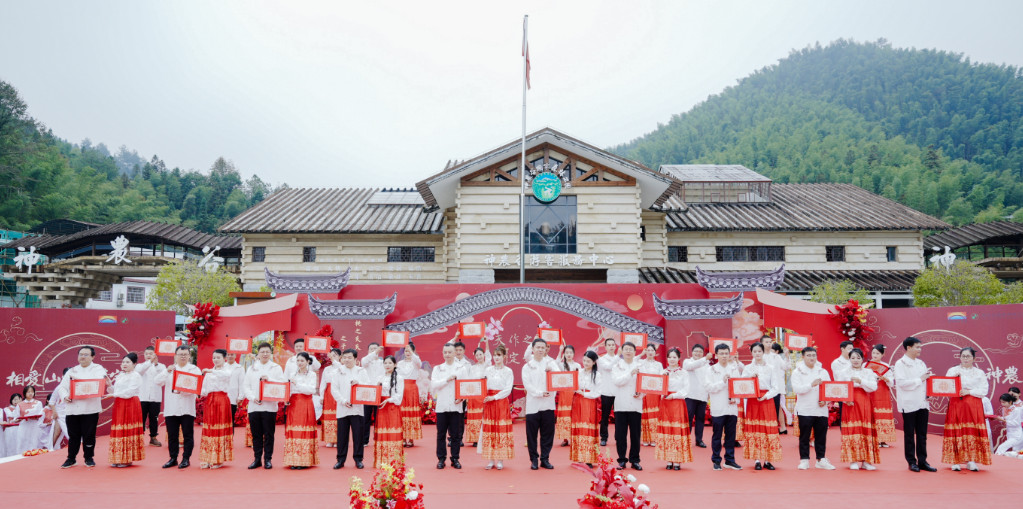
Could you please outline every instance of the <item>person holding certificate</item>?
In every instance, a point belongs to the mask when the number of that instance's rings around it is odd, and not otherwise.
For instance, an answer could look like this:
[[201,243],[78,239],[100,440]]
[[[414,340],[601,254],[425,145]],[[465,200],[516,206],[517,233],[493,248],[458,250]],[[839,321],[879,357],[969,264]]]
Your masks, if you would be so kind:
[[222,467],[225,462],[233,460],[233,415],[231,411],[230,399],[228,395],[234,370],[226,365],[227,350],[217,348],[211,356],[215,368],[202,370],[204,375],[201,392],[205,396],[199,458],[201,469],[210,468],[214,469]]
[[138,355],[132,352],[122,358],[121,371],[116,377],[111,391],[103,399],[115,398],[112,413],[108,457],[113,467],[120,468],[131,466],[133,462],[145,459],[145,445],[142,410],[138,395],[142,384],[142,376],[135,371]]
[[296,369],[290,376],[290,397],[286,413],[284,465],[293,470],[305,469],[319,464],[315,409],[312,396],[317,391],[317,374],[313,367],[313,357],[305,351],[296,354]]
[[571,422],[572,430],[569,461],[586,463],[589,467],[598,460],[598,449],[599,437],[598,430],[600,418],[601,390],[601,374],[597,366],[599,358],[595,352],[587,350],[584,354],[582,360],[582,367],[579,377],[579,386],[573,397]]
[[330,383],[333,396],[337,403],[336,413],[338,434],[337,461],[332,468],[336,470],[344,467],[347,458],[350,439],[353,451],[352,455],[356,468],[360,469],[364,468],[363,462],[364,454],[364,433],[363,426],[367,425],[364,421],[365,417],[363,405],[351,403],[351,386],[358,384],[369,384],[370,380],[365,369],[356,365],[358,352],[353,349],[347,349],[342,352],[341,359],[341,364]]
[[[540,467],[547,469],[554,469],[548,458],[553,445],[556,422],[555,413],[555,393],[547,390],[547,372],[560,370],[555,360],[547,356],[548,344],[542,338],[535,338],[530,346],[532,358],[522,367],[522,380],[526,395],[525,413],[526,417],[527,446],[532,470],[536,470]],[[539,435],[539,452],[537,438]]]
[[[464,442],[471,442],[475,448],[479,439],[484,403],[482,398],[473,398],[466,401],[465,430],[463,436]],[[469,378],[474,379],[480,379],[485,378],[485,372],[487,368],[492,362],[491,356],[489,352],[489,343],[485,342],[486,349],[478,347],[474,350],[474,355],[475,363],[469,366]]]
[[337,443],[337,420],[336,415],[337,407],[337,403],[333,396],[331,389],[331,382],[334,378],[340,365],[340,358],[342,351],[338,348],[334,348],[327,354],[331,362],[323,371],[320,379],[319,392],[322,402],[322,439],[328,448],[336,447]]
[[710,397],[710,409],[712,417],[713,432],[712,439],[712,461],[714,470],[722,470],[722,459],[721,452],[723,439],[725,451],[724,459],[725,467],[735,470],[743,469],[734,460],[735,435],[738,418],[738,400],[729,397],[728,379],[741,377],[741,369],[738,362],[733,362],[730,347],[726,344],[722,343],[715,346],[714,353],[719,361],[709,368],[705,381],[705,385]]
[[376,413],[377,423],[375,427],[374,446],[374,468],[380,468],[391,461],[398,460],[404,462],[404,456],[402,440],[402,428],[401,403],[403,399],[404,381],[398,374],[396,367],[397,362],[394,356],[388,355],[383,360],[383,373],[374,381],[382,387],[381,396],[382,400]]
[[29,450],[39,447],[41,431],[41,423],[45,406],[41,401],[35,399],[35,386],[24,386],[22,393],[22,400],[18,405],[18,419],[20,424],[9,431],[17,433],[17,447],[10,455],[19,455]]
[[150,345],[146,347],[143,353],[144,362],[136,364],[134,371],[141,376],[141,387],[139,393],[144,425],[148,427],[150,439],[148,444],[158,447],[162,445],[157,438],[158,432],[158,420],[161,409],[162,393],[162,388],[155,384],[156,376],[165,371],[167,367],[160,363],[155,351],[155,347]]
[[107,370],[94,362],[95,350],[92,346],[84,346],[78,349],[78,359],[79,365],[73,367],[65,373],[59,385],[59,390],[68,395],[65,399],[67,403],[67,414],[66,421],[68,428],[69,441],[67,459],[60,467],[67,468],[76,465],[76,458],[80,448],[83,452],[85,467],[95,467],[94,461],[96,430],[102,406],[100,397],[76,397],[72,400],[74,381],[95,380],[106,380]]
[[874,422],[881,448],[886,448],[895,442],[896,438],[891,389],[894,385],[894,372],[889,365],[883,362],[883,355],[885,351],[885,345],[877,344],[871,348],[871,365],[880,366],[884,373],[878,376],[877,390],[870,393],[874,416]]
[[498,470],[503,469],[503,461],[513,459],[514,455],[514,441],[509,399],[514,381],[514,375],[511,369],[505,365],[507,350],[504,345],[499,345],[495,350],[493,356],[494,365],[486,368],[484,375],[486,379],[488,392],[484,404],[479,445],[479,452],[489,462],[485,468],[489,470],[495,465]]
[[985,465],[991,465],[991,447],[987,432],[985,414],[981,398],[987,395],[989,387],[985,373],[974,365],[976,352],[973,348],[965,347],[959,353],[960,365],[948,369],[946,377],[960,377],[960,398],[950,397],[944,428],[942,450],[942,462],[952,464],[951,470],[960,471],[962,463],[966,463],[969,470],[979,471],[978,463]]
[[[197,394],[178,390],[175,386],[175,372],[182,372],[198,376],[202,374],[198,367],[189,363],[191,355],[188,346],[181,345],[176,348],[174,358],[175,362],[155,378],[155,384],[164,387],[164,414],[167,433],[169,459],[162,468],[170,468],[176,466],[180,469],[188,468],[190,464],[190,458],[194,444],[194,425]],[[177,458],[179,449],[179,437],[183,437],[183,451],[180,465]]]
[[282,368],[271,360],[273,349],[269,343],[261,342],[257,348],[257,359],[247,370],[243,384],[243,393],[248,402],[248,416],[252,437],[252,445],[254,460],[247,468],[254,469],[262,465],[266,469],[272,469],[272,459],[278,402],[260,400],[260,381],[286,382]]
[[0,446],[0,457],[5,457],[9,455],[16,455],[18,446],[18,431],[20,410],[18,406],[22,400],[22,393],[15,392],[10,395],[9,402],[9,406],[4,408],[0,414],[0,421],[2,421],[3,437],[3,442]]
[[687,372],[689,379],[686,403],[689,426],[693,429],[695,447],[706,448],[706,444],[702,439],[706,420],[707,404],[709,395],[705,386],[706,377],[710,367],[709,361],[714,356],[713,352],[705,353],[704,345],[696,344],[691,348],[691,358],[685,359],[682,365],[683,370]]
[[758,398],[746,398],[746,407],[743,426],[747,440],[743,452],[744,459],[755,459],[755,470],[775,470],[772,461],[780,461],[782,457],[780,439],[777,428],[777,412],[774,398],[777,393],[778,369],[767,362],[764,356],[764,345],[760,342],[749,345],[753,361],[743,368],[742,377],[753,377],[757,379],[761,394]]
[[656,440],[656,459],[667,461],[667,470],[681,470],[681,463],[692,462],[692,448],[689,433],[689,419],[687,413],[686,397],[688,392],[689,374],[680,365],[682,354],[678,348],[672,348],[667,353],[667,360],[668,366],[662,373],[668,375],[668,394],[662,397],[658,405],[660,414],[658,418],[658,436]]
[[836,381],[853,382],[853,392],[851,401],[847,402],[845,414],[841,427],[841,461],[850,463],[850,470],[875,470],[874,464],[880,463],[880,456],[878,434],[874,425],[873,406],[869,393],[876,391],[878,386],[876,372],[864,366],[864,353],[858,348],[854,348],[849,352],[850,368],[836,374]]
[[795,410],[798,420],[799,446],[800,462],[797,469],[806,471],[809,467],[810,451],[809,447],[812,434],[817,462],[814,467],[825,470],[834,470],[835,468],[826,457],[826,449],[828,425],[828,402],[820,400],[820,385],[832,378],[817,360],[817,350],[811,346],[802,349],[802,361],[797,363],[792,372],[791,377],[792,388],[797,397]]
[[420,404],[420,396],[418,384],[422,364],[421,359],[415,354],[415,345],[411,341],[404,347],[404,356],[398,363],[396,368],[399,376],[404,380],[403,397],[401,404],[403,444],[406,447],[413,447],[415,439],[422,439],[422,410]]
[[[643,396],[643,403],[641,427],[641,437],[640,441],[643,446],[654,446],[658,435],[658,422],[660,395],[652,394],[647,394]],[[641,362],[643,362],[640,372],[650,374],[662,374],[664,370],[664,366],[656,359],[657,351],[656,345],[652,343],[648,343],[644,349]]]
[[636,358],[636,348],[632,343],[626,342],[621,346],[622,359],[614,365],[611,374],[612,380],[616,390],[614,402],[615,422],[615,437],[618,456],[618,470],[624,469],[627,461],[631,463],[634,470],[642,470],[640,463],[640,449],[643,403],[642,395],[637,392],[637,376],[643,367],[644,363]]
[[[849,353],[855,345],[852,341],[844,341],[840,343],[840,356],[831,362],[831,374],[833,379],[837,380],[838,374],[842,371],[848,370],[851,366],[849,358]],[[843,407],[842,403],[837,403],[838,417],[832,425],[840,427],[843,415]]]
[[[561,446],[568,446],[572,431],[571,424],[571,418],[573,399],[573,393],[569,392],[560,391],[556,393],[556,411],[555,440],[562,440]],[[578,371],[581,369],[580,364],[574,361],[575,347],[570,345],[566,345],[561,348],[557,361],[560,371]]]
[[434,368],[431,377],[431,389],[436,399],[436,427],[437,431],[436,444],[436,452],[438,460],[437,469],[443,469],[448,455],[448,449],[445,439],[450,438],[450,450],[451,466],[456,469],[461,469],[459,458],[464,426],[464,421],[462,400],[455,400],[455,379],[468,379],[468,369],[455,361],[455,345],[449,344],[444,345],[442,351],[444,362]]
[[[373,382],[380,378],[384,372],[383,363],[384,349],[379,343],[371,342],[367,347],[367,355],[362,358],[359,364],[366,372],[367,379]],[[372,430],[373,425],[376,418],[377,406],[373,405],[362,405],[364,414],[363,425],[363,446],[368,445]]]
[[922,352],[922,341],[910,335],[901,343],[906,354],[898,360],[893,368],[897,390],[896,401],[899,410],[903,417],[904,445],[905,457],[911,471],[917,472],[921,471],[936,472],[935,468],[929,465],[926,460],[927,456],[926,440],[929,415],[929,407],[926,397],[926,387],[927,379],[934,374],[919,357]]

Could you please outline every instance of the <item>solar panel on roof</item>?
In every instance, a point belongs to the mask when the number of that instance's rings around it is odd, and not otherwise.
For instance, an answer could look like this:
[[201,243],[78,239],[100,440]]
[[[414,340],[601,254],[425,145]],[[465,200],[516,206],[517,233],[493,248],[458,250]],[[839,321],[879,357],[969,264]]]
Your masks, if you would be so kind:
[[368,199],[367,205],[423,205],[424,203],[421,195],[417,192],[410,192],[404,191],[400,192],[378,191]]

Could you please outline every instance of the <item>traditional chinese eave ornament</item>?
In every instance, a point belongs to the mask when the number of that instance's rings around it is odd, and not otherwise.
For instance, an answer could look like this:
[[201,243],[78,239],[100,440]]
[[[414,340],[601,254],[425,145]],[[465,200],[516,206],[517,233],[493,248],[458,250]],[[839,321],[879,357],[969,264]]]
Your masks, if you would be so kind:
[[534,197],[541,202],[548,203],[554,201],[561,195],[562,189],[571,188],[571,176],[566,170],[564,164],[552,161],[548,161],[540,165],[529,167],[523,174],[526,183],[530,184]]

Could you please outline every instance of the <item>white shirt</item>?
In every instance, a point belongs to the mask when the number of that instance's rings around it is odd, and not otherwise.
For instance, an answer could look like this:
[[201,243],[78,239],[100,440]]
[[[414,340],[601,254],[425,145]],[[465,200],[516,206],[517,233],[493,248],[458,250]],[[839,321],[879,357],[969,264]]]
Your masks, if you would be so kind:
[[506,366],[499,368],[495,366],[489,366],[485,369],[484,376],[487,381],[487,387],[488,391],[495,390],[499,392],[493,396],[494,400],[499,400],[508,397],[511,392],[514,380],[514,375],[512,369]]
[[532,359],[521,368],[522,380],[526,395],[525,413],[528,415],[542,411],[555,410],[555,399],[556,393],[547,391],[547,371],[561,371],[555,360],[545,356],[540,360]]
[[665,368],[662,373],[668,375],[668,390],[669,394],[664,398],[669,399],[685,399],[687,396],[690,376],[688,372],[680,367],[678,368]]
[[[64,390],[64,394],[70,394],[70,384],[71,380],[105,379],[107,373],[106,369],[94,362],[87,367],[77,365],[71,368],[63,377],[58,387]],[[102,411],[102,404],[100,398],[83,399],[73,400],[67,404],[67,408],[66,415],[80,415],[97,414]]]
[[602,396],[615,396],[616,390],[611,371],[621,358],[616,355],[605,354],[599,357],[597,363],[597,367],[601,380],[600,392]]
[[600,388],[602,384],[602,375],[598,370],[596,373],[594,378],[591,373],[581,369],[579,376],[579,390],[583,392],[583,396],[588,399],[598,399],[601,395]]
[[831,380],[830,376],[820,362],[816,362],[813,368],[807,367],[804,361],[796,362],[791,375],[792,388],[797,398],[795,406],[795,413],[800,416],[817,417],[827,417],[828,409],[826,405],[822,407],[818,404],[820,391],[819,386],[812,386],[813,382],[819,378],[822,382]]
[[307,370],[305,374],[300,374],[297,370],[294,372],[289,380],[291,384],[290,389],[291,394],[297,394],[312,395],[316,393],[317,389],[317,372],[307,367]]
[[392,392],[390,385],[391,379],[391,375],[384,373],[376,378],[376,383],[382,386],[382,390],[381,394],[384,400],[389,404],[400,406],[403,398],[404,380],[400,376],[396,376],[395,386]]
[[457,379],[469,379],[467,368],[456,361],[451,364],[443,363],[433,368],[431,379],[431,392],[435,395],[436,405],[435,411],[438,413],[449,412],[457,412],[461,413],[463,411],[461,402],[455,404],[455,386],[454,382],[448,379],[453,376]]
[[[290,357],[286,362],[284,369],[284,374],[285,380],[290,380],[293,374],[298,371],[297,362],[298,355],[297,354]],[[318,372],[321,366],[320,362],[315,357],[313,354],[308,354],[313,358],[311,369],[314,372]]]
[[926,397],[926,384],[921,377],[929,371],[926,365],[920,358],[914,360],[904,355],[894,365],[896,388],[896,401],[899,412],[909,413],[928,408]]
[[652,359],[643,360],[640,368],[640,372],[648,374],[662,374],[665,368],[659,361]]
[[333,363],[325,368],[324,369],[320,378],[320,381],[318,393],[321,397],[325,398],[327,389],[327,385],[333,383],[334,377],[336,376],[338,367],[341,364]]
[[642,412],[643,406],[643,400],[642,395],[636,396],[636,385],[637,375],[632,374],[633,369],[640,368],[641,372],[645,362],[634,358],[631,363],[626,362],[624,358],[618,361],[612,368],[611,375],[615,388],[615,393],[614,412]]
[[1023,408],[1016,406],[1012,406],[1006,414],[1004,423],[1007,437],[1007,441],[1015,439],[1023,435],[1023,428],[1021,428],[1021,422],[1023,422]]
[[215,368],[203,375],[202,391],[203,397],[214,392],[221,392],[228,393],[231,383],[231,379],[235,371],[226,364],[220,369]]
[[247,413],[260,412],[277,412],[278,407],[278,403],[273,401],[269,402],[264,401],[259,404],[255,403],[259,398],[261,377],[266,376],[268,381],[279,382],[286,382],[283,371],[279,365],[270,360],[264,364],[257,359],[245,374],[243,381],[243,395],[248,401]]
[[738,405],[729,397],[728,384],[725,377],[732,378],[741,378],[742,371],[741,364],[732,360],[725,368],[720,362],[708,368],[705,380],[705,387],[709,394],[709,404],[712,417],[718,417],[728,415],[738,415]]
[[156,378],[156,384],[164,387],[164,405],[163,412],[165,417],[182,416],[186,415],[195,416],[196,410],[196,403],[197,395],[189,393],[176,393],[172,390],[173,370],[178,370],[197,375],[202,375],[201,370],[196,366],[192,364],[186,364],[183,368],[174,364]]
[[155,384],[155,377],[166,370],[166,366],[162,364],[158,363],[154,365],[152,362],[143,362],[137,364],[134,371],[141,376],[141,385],[139,393],[140,401],[147,402],[160,402],[162,399],[162,388]]
[[763,398],[770,399],[779,394],[777,387],[777,368],[766,361],[761,365],[754,361],[744,367],[742,373],[742,377],[756,377],[758,380],[758,386],[761,391],[767,391]]
[[382,357],[380,355],[383,351],[382,347],[377,349],[377,350],[363,357],[360,361],[360,366],[365,369],[371,381],[372,380],[376,380],[384,374],[384,369]]
[[120,372],[115,379],[111,393],[115,398],[129,399],[133,397],[139,396],[139,392],[142,385],[142,376],[136,371],[130,372]]
[[778,394],[786,394],[785,384],[786,374],[791,370],[792,366],[791,360],[788,355],[783,355],[772,351],[764,354],[764,359],[767,363],[775,368],[775,388]]
[[345,406],[351,401],[351,387],[353,384],[366,385],[372,383],[365,369],[359,366],[354,366],[350,369],[340,363],[331,381],[331,392],[337,403],[336,412],[336,418],[340,419],[344,417],[359,416],[364,415],[364,405],[352,405],[351,407]]
[[418,380],[420,371],[422,364],[421,360],[417,355],[413,354],[412,359],[404,358],[397,363],[396,369],[398,372],[399,376],[406,380]]
[[244,399],[242,392],[242,387],[245,374],[245,369],[237,362],[232,364],[228,363],[223,364],[225,367],[231,370],[229,381],[229,386],[227,392],[229,400],[232,405],[236,405],[240,399]]
[[970,395],[978,398],[982,398],[987,396],[989,389],[988,380],[983,371],[976,367],[965,369],[960,365],[952,367],[947,371],[946,376],[952,377],[959,376],[961,380],[961,389],[966,389]]
[[851,369],[851,361],[847,358],[841,355],[831,363],[831,373],[834,379],[838,381],[838,376],[840,372],[846,370]]
[[688,358],[683,361],[682,367],[689,375],[688,391],[687,398],[704,402],[708,401],[708,393],[705,386],[706,377],[709,370],[709,361],[702,357],[698,359]]
[[860,367],[859,369],[851,368],[842,372],[835,377],[835,381],[849,381],[853,378],[860,378],[860,383],[854,383],[854,387],[863,389],[865,392],[870,393],[877,390],[877,375],[872,369]]

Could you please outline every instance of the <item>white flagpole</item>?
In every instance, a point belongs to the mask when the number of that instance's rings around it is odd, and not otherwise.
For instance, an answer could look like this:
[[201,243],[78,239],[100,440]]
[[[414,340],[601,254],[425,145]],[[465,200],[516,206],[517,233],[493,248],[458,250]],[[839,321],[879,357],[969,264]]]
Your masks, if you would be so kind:
[[527,61],[528,41],[528,15],[524,15],[523,30],[523,43],[522,54],[523,60],[522,64],[523,68],[522,99],[522,137],[521,144],[520,179],[520,199],[519,222],[520,252],[520,284],[524,284],[525,280],[525,238],[526,238],[524,213],[526,196],[525,191],[526,171],[526,110],[528,59]]

